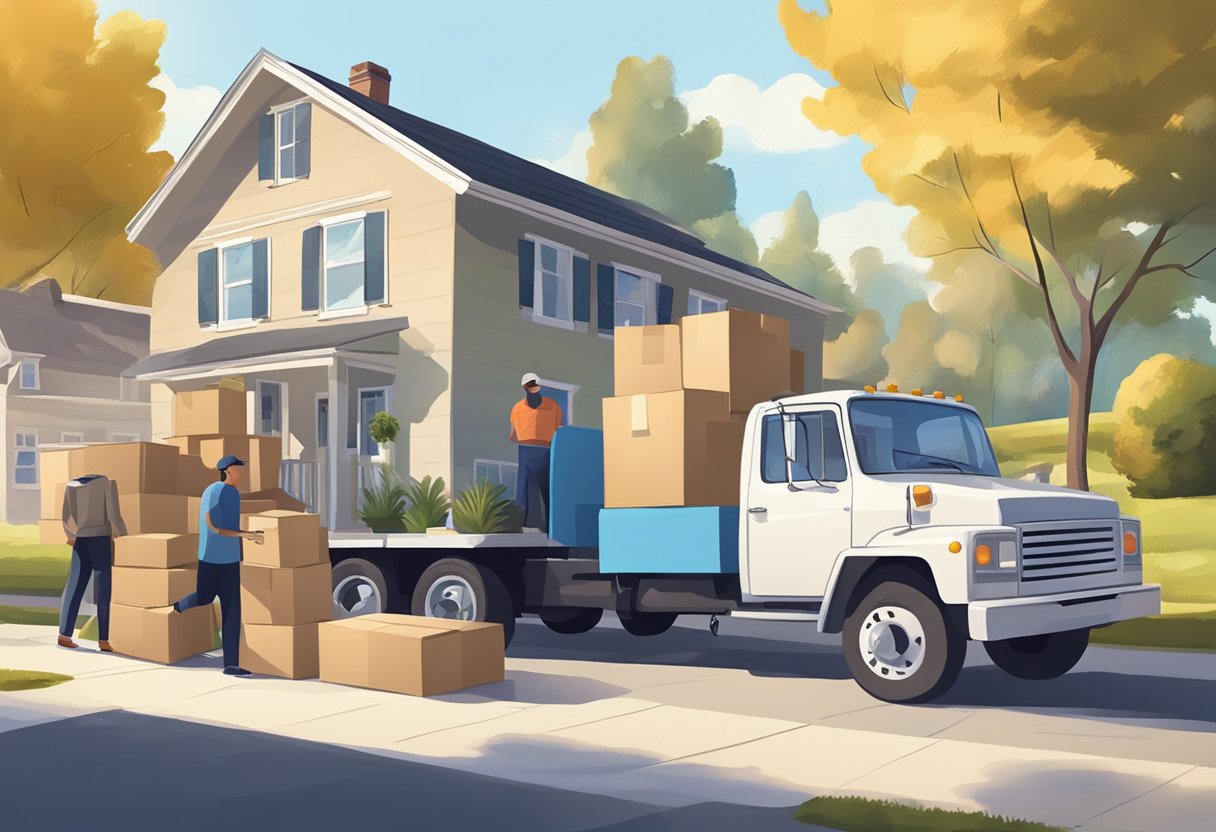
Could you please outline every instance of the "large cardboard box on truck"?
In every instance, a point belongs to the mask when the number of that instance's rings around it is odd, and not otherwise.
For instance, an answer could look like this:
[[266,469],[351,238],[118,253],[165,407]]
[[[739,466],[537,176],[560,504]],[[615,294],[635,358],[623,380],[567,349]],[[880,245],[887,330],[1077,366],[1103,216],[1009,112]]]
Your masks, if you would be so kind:
[[195,565],[198,560],[199,539],[197,534],[177,534],[153,533],[149,534],[129,535],[115,538],[113,562],[114,567],[133,567],[147,569],[170,569]]
[[212,649],[212,606],[198,607],[177,614],[171,607],[149,608],[112,603],[110,617],[110,641],[116,652],[161,663],[171,664]]
[[240,661],[242,666],[254,673],[297,679],[316,678],[319,672],[318,624],[280,625],[248,624],[243,622],[240,649]]
[[183,452],[179,456],[177,462],[177,477],[175,493],[183,496],[198,497],[208,486],[217,481],[219,477],[218,472],[213,466],[207,466],[199,456]]
[[714,390],[730,394],[729,411],[748,412],[753,405],[789,388],[791,367],[788,320],[743,310],[729,309],[721,312],[687,316],[681,321],[683,385],[686,389]]
[[362,616],[369,620],[447,631],[455,631],[460,638],[461,671],[461,687],[466,688],[503,681],[505,677],[505,645],[502,625],[496,623],[469,621],[381,613]]
[[[245,518],[250,531],[264,531],[264,544],[247,543],[244,548],[244,560],[248,564],[282,568],[287,567],[300,567],[328,561],[328,550],[320,548],[319,519],[318,515],[272,509]],[[243,501],[242,514],[251,513]]]
[[244,434],[247,428],[246,419],[246,394],[242,391],[222,387],[196,391],[179,392],[175,396],[174,421],[174,432],[177,436],[231,434]]
[[134,493],[119,495],[119,506],[128,534],[146,534],[151,533],[182,534],[191,532],[191,505],[190,498],[176,494]]
[[85,474],[83,448],[77,449],[46,450],[38,452],[38,460],[40,491],[40,515],[42,519],[61,518],[63,488],[69,480]]
[[244,479],[245,491],[263,491],[280,487],[280,466],[282,458],[282,439],[276,436],[250,436],[249,443],[247,465]]
[[370,619],[365,616],[322,623],[318,628],[319,676],[324,681],[420,696],[438,695],[461,689],[463,670],[460,634],[454,630],[437,629]]
[[[241,605],[243,621],[252,624],[296,625],[329,620],[332,616],[331,567],[328,562],[293,568],[278,568],[254,565],[246,561],[241,564]],[[246,553],[257,544],[246,543],[244,549]]]
[[116,482],[120,496],[139,493],[171,495],[177,492],[178,450],[171,445],[148,442],[123,443],[90,445],[82,450],[83,458],[82,464],[86,474],[103,475]]
[[614,396],[676,391],[682,389],[681,340],[680,326],[674,325],[635,326],[614,329]]
[[112,604],[146,607],[168,606],[195,591],[197,584],[197,563],[188,566],[169,568],[114,567],[112,571]]
[[721,391],[688,390],[603,399],[605,507],[736,505],[739,500],[739,464],[744,424],[729,421],[729,395]]

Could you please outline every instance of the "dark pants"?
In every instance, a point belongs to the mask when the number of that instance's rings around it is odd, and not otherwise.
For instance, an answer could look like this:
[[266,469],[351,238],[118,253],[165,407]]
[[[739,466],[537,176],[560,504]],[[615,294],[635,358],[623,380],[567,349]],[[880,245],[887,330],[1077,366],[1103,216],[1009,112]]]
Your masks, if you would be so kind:
[[69,573],[61,603],[59,623],[60,635],[71,637],[90,575],[94,576],[95,583],[99,641],[107,641],[109,634],[109,610],[111,594],[111,560],[112,544],[110,537],[77,537],[74,543]]
[[[543,528],[547,526],[549,495],[550,447],[544,446],[524,445],[520,444],[518,452],[518,465],[516,491],[516,496],[524,508],[524,525],[533,526],[532,518],[534,509],[540,509],[536,513],[535,527]],[[538,507],[532,505],[531,486],[532,482],[538,486],[542,504]]]
[[178,602],[176,606],[183,611],[194,607],[211,605],[218,596],[221,606],[222,622],[221,631],[224,667],[238,666],[241,619],[240,600],[240,563],[217,564],[200,561],[198,565],[196,591]]

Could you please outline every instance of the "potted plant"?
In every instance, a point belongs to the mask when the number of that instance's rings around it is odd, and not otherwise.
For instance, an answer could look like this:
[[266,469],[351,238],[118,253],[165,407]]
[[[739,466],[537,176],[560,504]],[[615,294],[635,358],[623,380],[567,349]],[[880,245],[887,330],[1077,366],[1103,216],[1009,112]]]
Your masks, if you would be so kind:
[[428,528],[443,526],[451,504],[444,492],[445,485],[443,477],[434,478],[427,476],[420,481],[413,481],[406,491],[406,497],[410,505],[403,518],[405,530],[412,533],[425,533]]
[[373,416],[369,425],[369,432],[372,439],[380,447],[380,455],[385,462],[391,464],[393,445],[400,431],[400,424],[397,418],[387,411],[380,411]]
[[506,486],[480,481],[461,493],[452,506],[452,521],[457,531],[468,534],[485,534],[520,531],[518,511],[514,510],[512,501],[506,497]]
[[398,532],[405,531],[406,500],[406,490],[396,469],[390,463],[384,463],[379,466],[379,482],[362,489],[363,502],[359,512],[360,519],[374,532]]

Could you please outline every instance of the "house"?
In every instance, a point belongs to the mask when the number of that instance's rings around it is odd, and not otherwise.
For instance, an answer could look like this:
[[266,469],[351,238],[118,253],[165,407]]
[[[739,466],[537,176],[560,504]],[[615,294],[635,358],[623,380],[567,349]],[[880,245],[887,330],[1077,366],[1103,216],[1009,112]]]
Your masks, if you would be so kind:
[[23,291],[0,290],[0,447],[0,468],[5,480],[0,492],[0,519],[10,523],[35,523],[40,517],[39,448],[48,444],[133,441],[151,438],[151,414],[147,388],[122,377],[123,370],[148,353],[150,312],[148,308],[64,294],[55,280],[45,279]]
[[384,454],[369,437],[368,420],[382,409],[396,414],[403,428],[392,457],[403,474],[442,476],[454,491],[483,478],[513,484],[516,453],[508,441],[507,415],[523,372],[536,371],[574,424],[599,426],[601,398],[612,393],[612,338],[615,327],[659,322],[734,305],[791,318],[794,346],[806,352],[807,389],[820,388],[823,318],[833,309],[753,267],[717,253],[674,220],[387,104],[390,73],[373,63],[359,64],[344,85],[262,51],[244,69],[164,182],[128,226],[129,238],[151,249],[165,268],[154,288],[150,355],[129,369],[129,376],[152,383],[154,435],[172,435],[172,393],[219,383],[244,383],[250,431],[284,437],[283,486],[316,505],[332,528],[354,527],[359,485]]

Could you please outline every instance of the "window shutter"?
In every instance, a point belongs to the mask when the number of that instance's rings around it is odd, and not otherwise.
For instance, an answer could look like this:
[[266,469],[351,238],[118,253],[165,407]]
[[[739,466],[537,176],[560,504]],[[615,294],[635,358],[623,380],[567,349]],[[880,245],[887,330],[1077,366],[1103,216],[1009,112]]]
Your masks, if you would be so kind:
[[590,263],[589,259],[575,255],[573,262],[573,317],[576,322],[590,323],[591,290]]
[[198,289],[198,321],[200,325],[215,324],[218,320],[218,250],[213,248],[199,252],[197,259]]
[[535,265],[535,246],[533,242],[525,238],[521,238],[518,242],[518,282],[519,304],[521,308],[531,309],[533,307],[534,295]]
[[612,333],[615,327],[615,277],[614,268],[609,264],[597,264],[597,328],[600,333]]
[[295,145],[294,150],[295,178],[306,178],[310,172],[310,145],[311,105],[307,103],[301,103],[294,108],[294,127]]
[[273,183],[275,178],[275,126],[273,114],[267,113],[259,116],[258,159],[258,178],[260,183]]
[[258,239],[252,242],[253,253],[252,302],[252,318],[257,319],[264,319],[268,317],[269,250],[268,239]]
[[658,324],[670,324],[672,321],[674,290],[672,286],[658,283],[656,287],[657,299],[657,314],[656,318]]
[[386,297],[385,290],[385,212],[371,212],[366,215],[364,222],[364,255],[365,265],[364,288],[364,299],[366,304],[383,303]]
[[316,311],[319,306],[321,239],[322,227],[314,226],[304,230],[302,237],[301,309],[305,311]]

